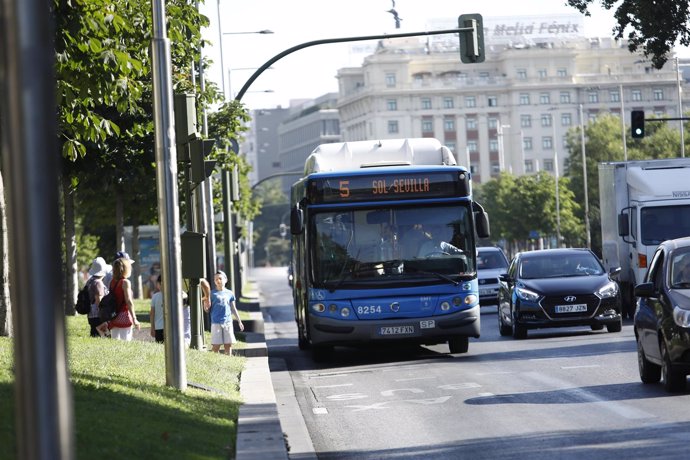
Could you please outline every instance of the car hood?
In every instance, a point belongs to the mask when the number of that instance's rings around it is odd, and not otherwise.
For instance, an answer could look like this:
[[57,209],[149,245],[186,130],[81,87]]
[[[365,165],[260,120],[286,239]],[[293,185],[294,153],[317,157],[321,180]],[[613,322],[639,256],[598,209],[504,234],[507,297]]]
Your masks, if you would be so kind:
[[549,295],[570,294],[592,294],[611,280],[606,274],[600,276],[583,276],[520,280],[520,283],[526,288],[534,291],[538,293],[548,293]]
[[669,296],[671,301],[674,306],[680,306],[686,309],[690,309],[690,289],[674,289],[669,291]]

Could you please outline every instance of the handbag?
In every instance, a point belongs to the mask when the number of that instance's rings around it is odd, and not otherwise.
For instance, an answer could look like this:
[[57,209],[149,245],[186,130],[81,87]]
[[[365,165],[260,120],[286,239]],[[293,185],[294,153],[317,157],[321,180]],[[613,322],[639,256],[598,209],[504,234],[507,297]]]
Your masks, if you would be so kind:
[[120,312],[110,321],[109,326],[110,329],[115,328],[127,328],[133,325],[132,319],[128,307]]

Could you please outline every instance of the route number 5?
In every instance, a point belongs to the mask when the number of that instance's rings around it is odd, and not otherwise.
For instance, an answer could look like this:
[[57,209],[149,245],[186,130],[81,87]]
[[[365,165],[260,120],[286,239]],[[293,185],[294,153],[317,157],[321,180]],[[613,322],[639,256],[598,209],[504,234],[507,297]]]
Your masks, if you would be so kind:
[[345,198],[350,197],[349,180],[340,180],[339,185],[340,197]]

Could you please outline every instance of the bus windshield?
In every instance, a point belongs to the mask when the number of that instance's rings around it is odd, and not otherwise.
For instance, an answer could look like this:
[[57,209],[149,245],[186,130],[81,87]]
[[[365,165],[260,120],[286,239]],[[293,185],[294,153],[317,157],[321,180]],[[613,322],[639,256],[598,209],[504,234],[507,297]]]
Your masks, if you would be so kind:
[[340,287],[398,285],[437,283],[458,283],[462,278],[474,275],[474,233],[469,204],[454,204],[450,205],[427,205],[423,207],[365,208],[320,212],[315,214],[312,221],[313,229],[312,274],[314,286],[333,290]]

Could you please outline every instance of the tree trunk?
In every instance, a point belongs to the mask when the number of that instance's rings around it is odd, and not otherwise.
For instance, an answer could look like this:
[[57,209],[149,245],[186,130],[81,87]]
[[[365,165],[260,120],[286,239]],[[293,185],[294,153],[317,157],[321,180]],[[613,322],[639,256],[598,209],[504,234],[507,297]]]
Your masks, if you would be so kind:
[[135,221],[132,227],[131,256],[136,262],[132,265],[132,278],[133,294],[136,299],[142,298],[142,284],[139,241],[139,228]]
[[70,187],[70,182],[67,177],[61,177],[62,181],[64,214],[64,219],[63,223],[64,227],[65,244],[65,288],[65,299],[64,310],[66,315],[76,315],[75,305],[79,287],[78,277],[80,272],[78,266],[75,221],[74,194]]
[[116,238],[115,246],[117,251],[125,251],[124,220],[124,202],[122,194],[123,194],[122,190],[118,187],[115,193],[116,197],[115,202],[115,216]]
[[9,269],[8,246],[7,217],[4,190],[4,183],[2,175],[0,173],[0,250],[1,254],[0,271],[0,336],[13,336],[11,303],[9,287]]

